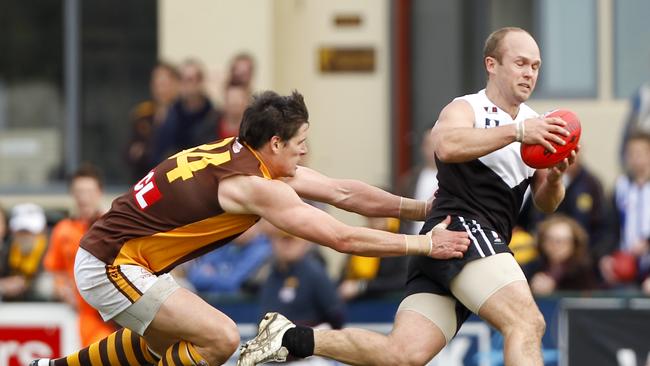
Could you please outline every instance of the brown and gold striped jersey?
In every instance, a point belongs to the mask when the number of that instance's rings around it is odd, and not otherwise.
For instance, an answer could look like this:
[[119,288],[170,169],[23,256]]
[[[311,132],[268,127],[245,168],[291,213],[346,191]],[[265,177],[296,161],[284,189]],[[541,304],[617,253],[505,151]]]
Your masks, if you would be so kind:
[[218,201],[219,181],[234,175],[254,175],[271,179],[270,173],[255,151],[239,143],[234,137],[182,151],[160,163],[143,178],[128,192],[114,200],[111,209],[97,221],[82,239],[80,246],[104,262],[111,265],[133,264],[142,266],[157,274],[167,272],[177,265],[224,245],[249,228],[260,218],[256,215],[231,214],[224,212]]

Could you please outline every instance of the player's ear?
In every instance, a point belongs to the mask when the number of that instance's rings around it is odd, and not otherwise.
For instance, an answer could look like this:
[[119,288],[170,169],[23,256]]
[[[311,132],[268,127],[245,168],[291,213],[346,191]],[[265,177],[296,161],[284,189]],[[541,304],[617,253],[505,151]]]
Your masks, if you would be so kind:
[[280,137],[276,135],[275,135],[271,138],[270,142],[270,146],[273,152],[278,152],[280,149],[282,145],[282,141]]
[[495,66],[497,62],[497,61],[494,57],[488,56],[484,58],[484,62],[485,66],[487,72],[489,73],[493,72]]

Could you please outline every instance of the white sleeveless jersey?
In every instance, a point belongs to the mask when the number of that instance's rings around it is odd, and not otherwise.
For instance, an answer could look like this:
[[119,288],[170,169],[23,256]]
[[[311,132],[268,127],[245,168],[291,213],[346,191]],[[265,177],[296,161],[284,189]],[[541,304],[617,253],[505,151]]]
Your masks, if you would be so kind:
[[[432,217],[443,218],[448,214],[474,219],[498,233],[509,242],[511,232],[518,215],[525,192],[535,171],[522,161],[520,153],[520,143],[514,142],[505,147],[472,161],[460,163],[443,163],[436,157],[439,185]],[[513,120],[510,115],[493,104],[486,96],[484,89],[477,93],[456,98],[468,102],[471,106],[475,114],[474,128],[493,128],[514,123],[539,115],[525,104],[521,104],[517,117]]]

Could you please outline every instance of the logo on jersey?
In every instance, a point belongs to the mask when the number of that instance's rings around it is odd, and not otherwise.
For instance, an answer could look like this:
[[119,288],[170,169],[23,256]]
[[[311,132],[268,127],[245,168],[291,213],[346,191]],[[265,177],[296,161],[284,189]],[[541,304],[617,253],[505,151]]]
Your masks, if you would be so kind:
[[154,171],[152,170],[134,186],[133,191],[134,197],[138,206],[142,211],[162,198],[162,195],[157,187],[154,177]]
[[232,149],[235,154],[239,153],[241,150],[243,146],[239,141],[240,140],[236,139],[232,146]]
[[485,118],[485,128],[498,127],[500,123],[500,121],[495,119]]
[[489,114],[497,114],[498,112],[498,110],[496,106],[490,106],[492,107],[484,106],[483,109]]

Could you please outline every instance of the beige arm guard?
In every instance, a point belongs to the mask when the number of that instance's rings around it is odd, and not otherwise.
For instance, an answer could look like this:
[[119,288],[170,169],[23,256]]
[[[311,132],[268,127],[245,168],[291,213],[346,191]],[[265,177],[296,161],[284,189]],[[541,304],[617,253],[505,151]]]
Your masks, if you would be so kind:
[[405,255],[423,255],[427,256],[431,255],[433,249],[433,245],[432,238],[428,235],[404,235],[405,239],[406,246]]
[[415,221],[421,221],[425,220],[427,212],[427,202],[408,198],[400,197],[399,215],[398,213],[399,219],[403,219]]

